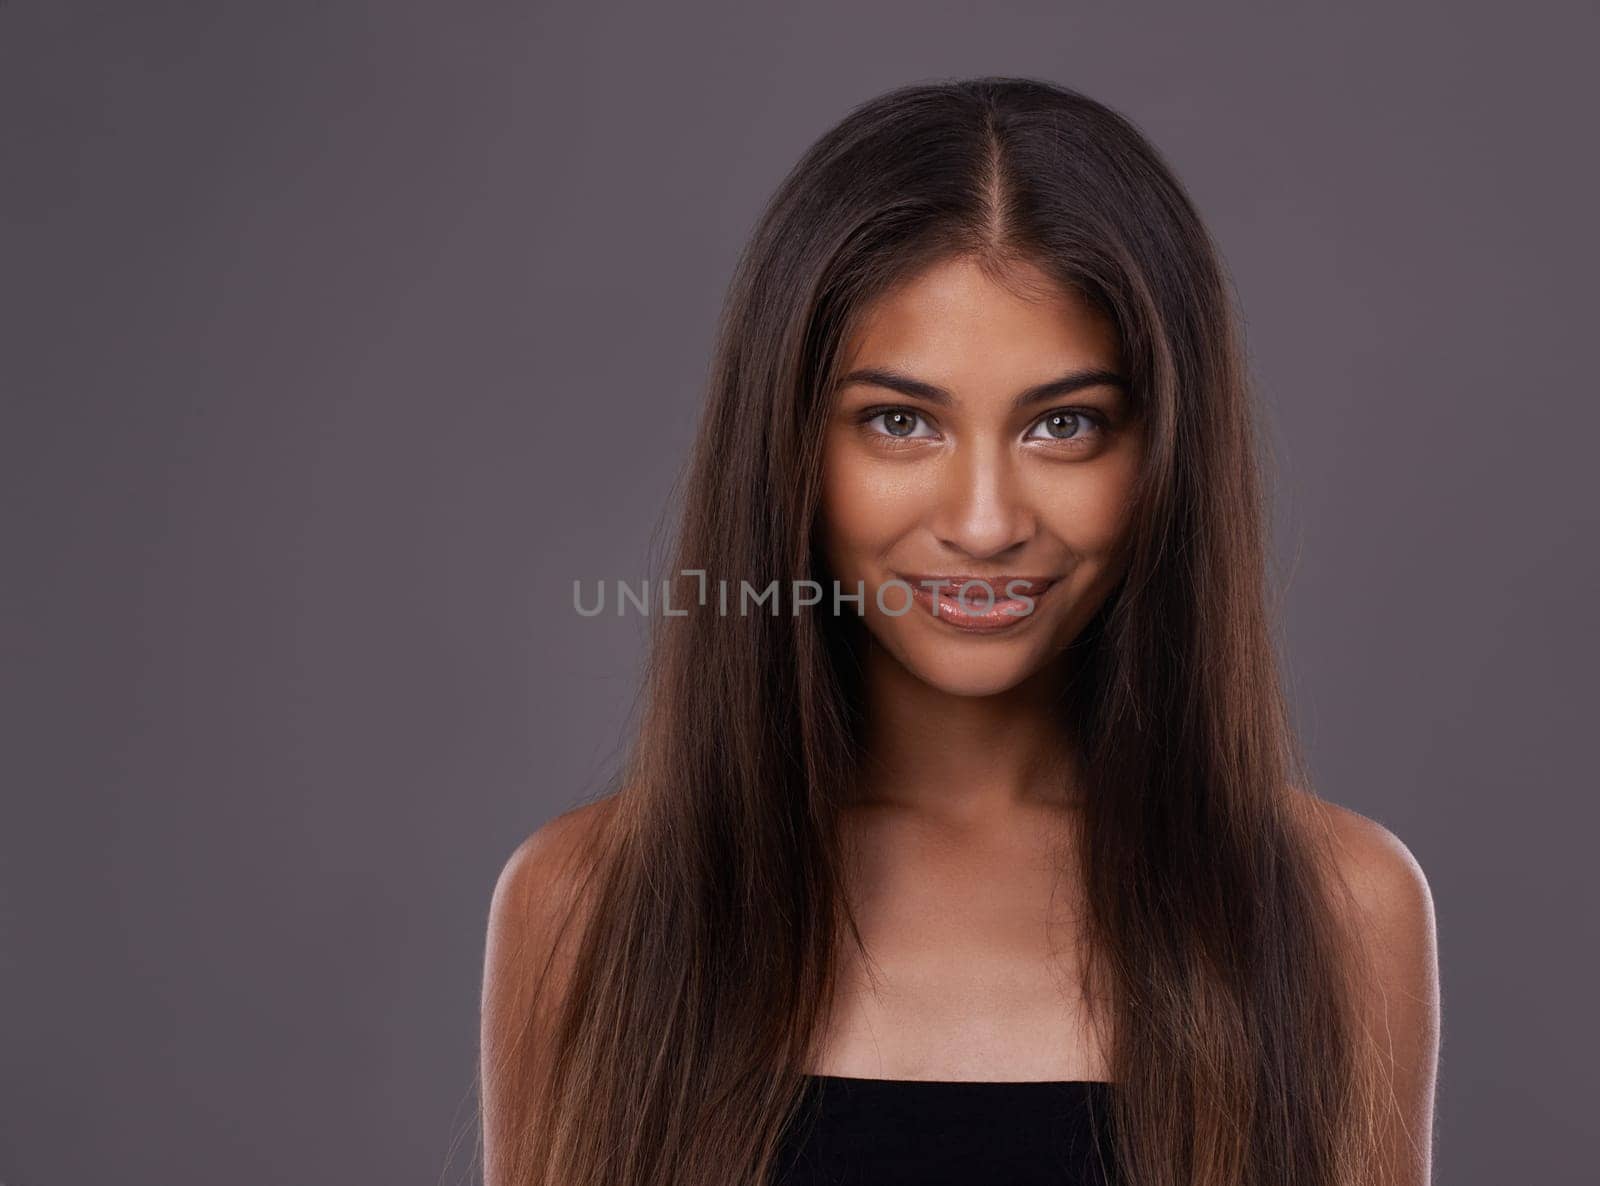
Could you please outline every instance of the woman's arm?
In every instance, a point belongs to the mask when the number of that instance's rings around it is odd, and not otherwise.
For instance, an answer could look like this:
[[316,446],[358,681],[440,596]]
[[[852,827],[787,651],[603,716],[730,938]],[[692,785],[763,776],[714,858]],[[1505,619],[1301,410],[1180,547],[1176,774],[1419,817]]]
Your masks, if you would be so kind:
[[1431,1178],[1434,1101],[1440,1041],[1440,994],[1435,917],[1431,891],[1421,867],[1407,847],[1382,825],[1347,809],[1334,808],[1335,834],[1341,850],[1342,870],[1358,911],[1357,924],[1372,962],[1363,1001],[1365,1022],[1384,1064],[1380,1091],[1393,1096],[1382,1102],[1389,1115],[1383,1131],[1385,1186],[1428,1186]]
[[586,919],[579,906],[589,845],[607,809],[607,799],[566,812],[547,822],[519,845],[499,874],[489,908],[481,1003],[480,1054],[480,1092],[485,1186],[502,1186],[509,1172],[508,1152],[535,1121],[536,1094],[552,1024],[572,973],[577,938]]

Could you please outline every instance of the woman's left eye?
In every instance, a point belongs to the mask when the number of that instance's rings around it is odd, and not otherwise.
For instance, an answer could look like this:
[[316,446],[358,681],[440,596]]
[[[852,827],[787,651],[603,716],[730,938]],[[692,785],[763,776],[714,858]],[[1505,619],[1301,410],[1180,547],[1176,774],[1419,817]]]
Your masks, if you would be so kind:
[[1075,442],[1089,440],[1101,427],[1095,420],[1084,412],[1063,409],[1049,413],[1034,425],[1026,439]]
[[881,435],[897,439],[909,439],[924,438],[936,435],[924,417],[909,408],[893,408],[880,411],[870,416],[865,422],[870,426],[875,426]]

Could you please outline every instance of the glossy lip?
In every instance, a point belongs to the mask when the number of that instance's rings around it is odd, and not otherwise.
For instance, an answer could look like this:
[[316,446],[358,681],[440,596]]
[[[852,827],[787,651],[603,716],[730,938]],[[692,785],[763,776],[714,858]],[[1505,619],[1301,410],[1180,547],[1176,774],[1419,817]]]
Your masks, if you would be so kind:
[[[1056,578],[1009,575],[955,574],[897,574],[896,577],[911,586],[914,602],[931,617],[951,627],[965,632],[988,633],[1013,629],[1030,620],[1037,614],[1039,599],[1058,582]],[[993,607],[985,611],[962,611],[956,597],[963,585],[970,581],[983,581],[993,592],[996,598]],[[1008,607],[1021,606],[1021,601],[1004,595],[1008,585],[1017,586],[1018,595],[1033,598],[1033,609],[1026,613],[1006,612]],[[967,594],[968,606],[980,606],[988,600],[981,586],[974,586]],[[939,591],[938,610],[935,614],[933,591],[920,583],[925,580],[948,582]]]
[[[945,581],[952,591],[959,589],[962,584],[972,581],[985,582],[994,592],[997,597],[1004,596],[1007,586],[1013,583],[1026,586],[1020,592],[1028,596],[1037,596],[1055,582],[1057,578],[1049,577],[1031,577],[1014,574],[924,574],[896,573],[896,577],[920,589],[923,581]],[[975,595],[981,590],[974,590]]]

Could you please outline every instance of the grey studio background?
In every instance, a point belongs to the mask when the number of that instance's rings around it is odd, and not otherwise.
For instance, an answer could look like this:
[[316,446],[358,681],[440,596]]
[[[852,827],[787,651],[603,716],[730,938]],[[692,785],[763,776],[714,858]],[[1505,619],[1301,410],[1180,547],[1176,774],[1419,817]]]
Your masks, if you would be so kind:
[[3,816],[0,820],[0,1183],[23,1186],[465,1182],[469,1178],[482,926],[497,869],[523,835],[600,785],[632,701],[643,619],[575,616],[573,578],[637,579],[693,424],[724,284],[763,201],[807,144],[855,103],[901,82],[984,73],[1039,75],[1083,89],[1134,118],[1173,161],[1221,242],[1239,294],[1278,466],[1277,549],[1293,694],[1321,793],[1388,824],[1418,855],[1435,892],[1444,983],[1436,1177],[1455,1186],[1593,1181],[1594,1033],[1595,387],[1595,15],[1588,5],[1017,4],[49,3],[0,4],[4,588]]

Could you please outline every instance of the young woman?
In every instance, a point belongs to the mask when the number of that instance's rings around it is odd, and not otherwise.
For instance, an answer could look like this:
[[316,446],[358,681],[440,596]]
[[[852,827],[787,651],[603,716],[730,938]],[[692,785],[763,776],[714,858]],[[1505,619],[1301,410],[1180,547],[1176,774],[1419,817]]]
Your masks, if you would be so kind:
[[608,795],[553,819],[519,847],[502,872],[490,910],[483,1005],[482,1110],[486,1185],[1124,1182],[1152,1186],[1419,1186],[1428,1181],[1439,1009],[1431,896],[1418,864],[1384,827],[1311,794],[1281,698],[1266,598],[1262,495],[1241,349],[1218,256],[1191,203],[1158,154],[1125,119],[1080,94],[1034,80],[995,78],[902,88],[857,108],[809,150],[774,198],[740,264],[722,326],[712,389],[689,470],[669,586],[674,614],[656,613],[644,713],[629,759]]

